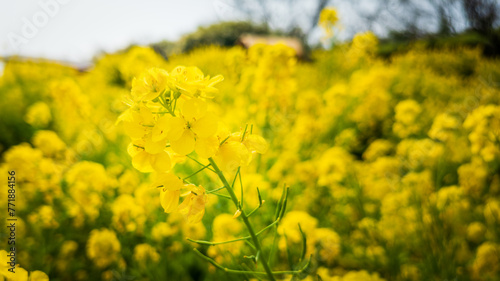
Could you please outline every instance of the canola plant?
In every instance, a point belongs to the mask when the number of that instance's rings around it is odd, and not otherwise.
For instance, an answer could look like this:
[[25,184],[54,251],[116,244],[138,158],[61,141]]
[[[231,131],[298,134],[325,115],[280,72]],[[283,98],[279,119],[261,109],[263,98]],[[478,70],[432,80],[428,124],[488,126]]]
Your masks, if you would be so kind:
[[[2,236],[0,275],[6,280],[105,280],[391,280],[500,280],[500,61],[482,57],[479,49],[428,50],[415,45],[411,51],[384,59],[376,57],[377,39],[371,32],[357,35],[351,43],[313,52],[312,62],[297,61],[294,51],[282,44],[270,45],[257,44],[249,49],[205,47],[164,60],[150,48],[137,47],[100,57],[92,68],[82,71],[49,62],[8,60],[0,78],[2,178],[0,219],[16,218],[16,273],[10,272],[8,234]],[[7,202],[10,171],[15,171],[15,215],[9,215]],[[331,28],[327,21],[336,22],[335,13],[323,15],[325,28]]]

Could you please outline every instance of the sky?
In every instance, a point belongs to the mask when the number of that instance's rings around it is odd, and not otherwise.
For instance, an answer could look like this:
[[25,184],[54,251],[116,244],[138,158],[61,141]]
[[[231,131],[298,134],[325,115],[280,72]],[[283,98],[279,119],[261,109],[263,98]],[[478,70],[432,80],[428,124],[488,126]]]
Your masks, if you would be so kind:
[[[234,0],[184,0],[180,1],[166,0],[144,0],[140,1],[126,0],[25,0],[21,1],[1,1],[0,6],[0,57],[16,55],[27,57],[51,59],[71,63],[86,63],[91,61],[94,56],[104,52],[113,52],[134,44],[144,45],[165,40],[177,40],[184,34],[195,31],[199,26],[204,26],[221,21],[246,19],[243,14],[234,8]],[[277,16],[270,22],[271,28],[277,28],[291,19],[304,13],[303,6],[311,2],[301,2],[301,7],[292,13],[277,6],[273,11]],[[319,40],[321,35],[319,29],[312,36],[313,40]]]
[[[21,1],[0,1],[0,57],[16,55],[35,58],[45,58],[73,64],[90,63],[93,57],[104,52],[109,53],[125,48],[131,44],[145,45],[164,40],[176,41],[183,35],[194,31],[200,26],[204,26],[221,21],[236,20],[245,20],[246,16],[234,7],[237,0],[69,0],[21,0]],[[349,38],[356,32],[365,31],[366,27],[362,26],[363,20],[357,16],[356,10],[367,11],[373,8],[374,0],[358,0],[356,6],[350,5],[348,0],[330,0],[331,5],[339,11],[340,23],[335,37],[341,40]],[[271,4],[273,17],[269,24],[272,29],[278,29],[294,20],[301,19],[308,22],[297,22],[307,31],[316,1],[308,0],[296,1],[297,5],[292,9],[280,7],[280,0],[266,2]],[[385,12],[402,13],[398,0],[384,0],[388,10]],[[309,43],[317,43],[321,37],[321,30],[317,27],[311,34]],[[385,28],[376,25],[371,27],[378,35],[385,33]]]
[[20,55],[30,57],[39,57],[71,62],[80,62],[89,61],[96,54],[103,52],[111,52],[124,48],[132,43],[139,44],[146,44],[163,40],[176,40],[183,34],[196,30],[198,26],[213,23],[219,21],[222,15],[215,5],[217,1],[211,1],[189,0],[177,1],[144,0],[140,1],[122,0],[24,0],[22,1],[3,1],[0,5],[0,56]]

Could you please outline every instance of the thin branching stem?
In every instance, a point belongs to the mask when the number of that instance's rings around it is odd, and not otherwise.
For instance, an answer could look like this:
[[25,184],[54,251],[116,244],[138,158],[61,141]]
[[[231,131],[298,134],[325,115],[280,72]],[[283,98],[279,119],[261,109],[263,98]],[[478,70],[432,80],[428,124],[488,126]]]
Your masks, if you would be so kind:
[[[230,269],[225,267],[221,265],[211,258],[203,254],[198,250],[194,247],[194,252],[201,258],[205,260],[213,265],[217,268],[224,271],[229,273],[240,274],[246,274],[267,275],[274,280],[274,275],[287,274],[298,274],[303,272],[309,266],[310,260],[309,258],[309,261],[304,267],[299,270],[293,271],[276,271],[272,272],[272,271],[268,272],[250,271],[240,270]],[[271,276],[268,275],[271,274]]]
[[194,173],[184,178],[183,180],[185,180],[195,175],[204,170],[208,168],[211,164],[207,164],[209,165],[206,165],[202,168]]
[[[191,156],[187,155],[185,156],[197,163],[202,166],[206,166],[205,165],[194,158]],[[215,173],[215,170],[211,169],[213,168],[208,167],[207,169]]]
[[[187,239],[188,241],[203,245],[211,245],[209,246],[224,244],[235,242],[239,241],[248,240],[252,238],[251,236],[244,236],[246,237],[236,238],[236,239],[219,242],[215,242],[200,240],[195,240],[188,238]],[[261,234],[266,230],[270,228],[275,225],[278,221],[274,221],[274,222],[270,224],[255,234],[257,236]]]
[[[267,258],[261,248],[260,242],[247,216],[243,210],[242,210],[241,216],[247,228],[252,239],[254,245],[257,250],[261,252],[261,260],[260,258],[261,263],[264,268],[265,272],[270,280],[275,280],[274,276],[268,264]],[[231,197],[233,202],[238,209],[239,207],[238,200],[234,191],[231,187],[224,175],[215,162],[212,158],[208,158],[209,161],[215,171],[226,188]]]

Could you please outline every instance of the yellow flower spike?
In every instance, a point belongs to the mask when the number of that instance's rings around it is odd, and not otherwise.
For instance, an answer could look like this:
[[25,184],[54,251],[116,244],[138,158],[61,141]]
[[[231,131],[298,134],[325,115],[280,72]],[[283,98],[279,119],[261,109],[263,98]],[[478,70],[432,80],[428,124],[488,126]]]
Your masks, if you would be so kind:
[[191,191],[186,197],[182,203],[178,206],[178,212],[186,217],[188,223],[195,223],[200,222],[203,217],[205,213],[205,206],[209,197],[205,194],[205,189],[201,185],[197,187],[191,184],[187,186]]
[[132,82],[132,89],[131,93],[135,100],[140,101],[145,101],[152,100],[159,96],[163,91],[168,88],[168,84],[169,74],[165,70],[157,68],[152,68],[143,73],[139,78],[135,78]]

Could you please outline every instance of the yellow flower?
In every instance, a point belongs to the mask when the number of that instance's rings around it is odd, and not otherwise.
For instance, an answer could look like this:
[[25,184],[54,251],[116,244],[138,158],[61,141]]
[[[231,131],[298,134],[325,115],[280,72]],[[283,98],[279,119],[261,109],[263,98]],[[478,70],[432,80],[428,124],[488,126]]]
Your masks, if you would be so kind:
[[467,228],[467,239],[475,243],[479,243],[483,241],[484,240],[484,236],[487,230],[484,224],[480,222],[472,222]]
[[248,165],[251,162],[253,153],[258,153],[262,154],[266,152],[268,148],[268,144],[265,139],[258,135],[250,134],[245,134],[243,141],[241,133],[234,133],[229,136],[224,143],[220,146],[215,158],[218,163],[220,163],[221,169],[227,172],[233,172],[240,166]]
[[480,245],[477,250],[476,257],[472,265],[472,275],[475,280],[493,280],[497,279],[493,276],[497,276],[500,272],[500,255],[499,257],[500,246],[493,242],[487,241]]
[[66,149],[66,145],[59,137],[54,131],[45,130],[41,130],[36,132],[34,136],[32,141],[35,147],[36,147],[42,151],[44,155],[49,157],[54,156],[59,153]]
[[154,187],[161,187],[160,199],[162,207],[166,213],[170,213],[177,209],[179,203],[180,191],[183,186],[183,181],[171,173],[159,174],[154,184]]
[[178,207],[178,212],[183,215],[187,218],[188,223],[195,223],[200,222],[203,217],[205,213],[205,206],[209,197],[205,194],[205,189],[201,185],[197,187],[194,185],[189,185],[187,186],[191,191],[184,200]]
[[128,152],[132,159],[132,165],[138,170],[145,173],[154,172],[152,171],[161,172],[166,172],[170,170],[172,166],[171,159],[169,154],[166,150],[162,150],[159,152],[154,154],[150,153],[146,150],[147,144],[141,141],[135,141],[130,143],[128,147]]
[[35,270],[37,271],[34,271],[30,272],[29,281],[49,281],[49,278],[47,274],[41,271]]
[[121,248],[120,242],[118,240],[114,231],[107,229],[103,228],[102,230],[95,229],[91,231],[90,236],[87,243],[87,256],[93,261],[96,266],[100,268],[104,268],[108,266],[114,262],[118,260],[119,255]]
[[41,101],[35,103],[28,108],[25,117],[24,115],[24,120],[29,124],[35,127],[45,127],[49,124],[52,119],[52,115],[49,106],[45,103]]
[[168,237],[172,235],[176,232],[176,229],[170,226],[170,224],[165,222],[159,222],[152,228],[151,235],[153,239],[157,242],[159,242]]
[[323,28],[324,29],[326,34],[325,37],[328,38],[332,36],[333,34],[332,29],[334,25],[338,22],[338,18],[337,11],[333,8],[326,8],[321,11],[319,18],[319,26]]
[[193,98],[201,97],[202,98],[213,98],[215,93],[219,90],[213,87],[224,79],[220,74],[210,79],[210,76],[205,77],[201,70],[197,67],[193,67],[177,66],[170,73],[171,77],[173,78],[175,87],[183,94]]
[[156,263],[160,260],[160,256],[156,250],[150,245],[146,243],[142,243],[144,244],[139,244],[135,246],[134,251],[134,256],[133,254],[134,259],[141,267],[145,267],[152,262],[152,263]]
[[122,122],[124,127],[125,132],[128,136],[134,140],[143,138],[151,129],[150,127],[154,125],[154,119],[153,115],[151,111],[148,107],[144,106],[136,106],[128,109],[119,116],[117,122]]
[[215,153],[218,146],[215,135],[217,131],[218,123],[217,119],[214,115],[207,112],[207,105],[204,101],[197,99],[189,99],[184,102],[181,112],[181,116],[173,117],[162,122],[159,126],[158,130],[162,131],[162,129],[167,132],[167,137],[170,141],[171,148],[175,152],[182,155],[187,155],[196,149],[197,153],[204,157],[210,157]]
[[145,72],[138,78],[134,78],[132,85],[132,95],[136,101],[147,101],[155,99],[157,97],[167,89],[168,89],[168,80],[169,76],[168,72],[162,69],[156,68],[151,68]]
[[402,138],[405,138],[411,135],[417,134],[420,130],[421,125],[419,125],[418,118],[422,111],[422,108],[419,103],[410,99],[399,102],[396,106],[395,111],[395,117],[396,121],[393,126],[393,130],[395,134]]
[[314,238],[316,241],[316,248],[322,261],[330,265],[332,265],[337,258],[341,252],[341,243],[340,236],[336,232],[331,229],[327,228],[318,228],[313,232]]

